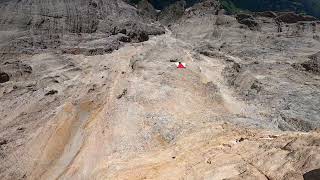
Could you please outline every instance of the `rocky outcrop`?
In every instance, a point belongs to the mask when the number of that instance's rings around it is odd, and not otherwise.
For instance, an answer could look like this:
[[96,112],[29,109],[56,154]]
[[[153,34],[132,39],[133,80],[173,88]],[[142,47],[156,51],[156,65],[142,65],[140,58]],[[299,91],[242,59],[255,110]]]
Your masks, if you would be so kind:
[[277,14],[279,15],[275,19],[285,23],[296,23],[300,21],[315,21],[318,19],[312,16],[304,15],[297,14],[293,12],[282,12]]
[[2,82],[6,82],[10,80],[15,80],[24,79],[28,77],[29,77],[32,72],[32,67],[29,65],[20,61],[8,61],[0,65],[1,79],[0,81]]
[[163,34],[164,32],[164,28],[160,26],[155,26],[148,24],[147,24],[140,22],[124,21],[116,24],[112,32],[113,35],[119,34],[119,33],[127,35],[132,42],[139,42],[146,41],[149,39],[149,35],[156,35]]
[[275,12],[271,11],[265,11],[263,12],[255,12],[254,14],[257,16],[265,17],[272,18],[276,18],[277,16],[277,14]]
[[311,73],[320,75],[320,52],[317,53],[312,55],[311,55],[307,58],[311,59],[301,63],[294,63],[292,66],[296,69],[300,70],[301,71],[306,71]]
[[319,62],[320,58],[320,52],[316,53],[307,57],[310,59],[313,60],[318,60]]
[[237,14],[236,17],[236,18],[240,24],[244,24],[245,25],[251,30],[260,30],[260,27],[258,23],[254,18],[253,16],[248,14],[240,13],[241,14]]
[[297,14],[294,12],[277,12],[269,11],[266,11],[262,12],[255,12],[254,15],[257,16],[269,18],[273,18],[277,21],[285,23],[296,23],[300,21],[317,21],[317,18],[313,17],[313,16]]
[[302,67],[307,71],[315,74],[319,74],[320,76],[320,52],[319,52],[315,54],[310,56],[309,57],[310,60],[307,61],[301,64]]
[[[221,9],[221,5],[219,1],[217,0],[204,0],[187,9],[185,13],[187,17],[190,17],[195,15],[200,16],[202,16],[210,14],[218,14],[218,13]],[[220,13],[222,16],[223,12],[223,11],[221,11]]]
[[157,16],[157,14],[158,14],[156,10],[151,3],[147,0],[141,0],[137,5],[137,7],[139,15],[148,19],[151,19],[156,20]]
[[184,0],[180,0],[173,4],[167,7],[167,8],[160,12],[158,19],[162,24],[167,25],[176,21],[183,16],[186,6],[186,2]]
[[312,59],[310,60],[305,62],[300,65],[306,70],[306,71],[317,74],[320,74],[320,60],[318,59]]

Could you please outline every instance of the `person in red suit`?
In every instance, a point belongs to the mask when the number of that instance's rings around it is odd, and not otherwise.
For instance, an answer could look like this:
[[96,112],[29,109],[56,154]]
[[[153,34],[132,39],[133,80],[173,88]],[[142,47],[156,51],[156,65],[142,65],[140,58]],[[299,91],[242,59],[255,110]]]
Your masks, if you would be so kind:
[[180,61],[177,67],[178,68],[186,68]]

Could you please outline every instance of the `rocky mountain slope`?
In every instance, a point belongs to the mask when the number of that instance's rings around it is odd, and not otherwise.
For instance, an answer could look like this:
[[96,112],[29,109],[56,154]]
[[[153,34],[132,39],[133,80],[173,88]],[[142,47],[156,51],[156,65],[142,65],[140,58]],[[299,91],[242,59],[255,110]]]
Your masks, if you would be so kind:
[[7,1],[1,2],[0,20],[2,35],[2,40],[0,46],[3,55],[10,54],[19,54],[24,53],[33,54],[50,49],[54,49],[65,52],[63,53],[94,55],[113,51],[119,48],[123,42],[139,42],[148,40],[149,35],[164,34],[164,29],[158,24],[150,24],[137,14],[137,10],[133,7],[124,2],[115,0],[105,1],[84,0],[80,1],[73,0],[69,1],[58,0],[54,1],[16,0]]
[[318,17],[320,17],[320,2],[317,0],[222,0],[222,3],[230,8],[230,11],[239,9],[253,11],[294,11],[298,13],[302,13],[312,15]]
[[[171,18],[176,8],[168,8],[169,13],[156,16],[150,4],[141,4],[135,7],[119,0],[80,1],[63,1],[9,0],[1,3],[1,23],[0,40],[2,55],[0,61],[0,179],[241,179],[310,180],[319,178],[320,166],[320,75],[320,32],[319,23],[315,21],[301,21],[287,13],[270,16],[270,12],[253,14],[224,15],[218,1],[208,0],[186,9],[178,16]],[[279,24],[277,20],[280,16],[293,18],[294,22]],[[187,64],[187,69],[177,69],[175,63],[181,61]],[[174,7],[185,8],[177,3]],[[116,45],[120,46],[106,50]],[[60,43],[54,44],[55,39]]]
[[[221,4],[228,12],[233,13],[240,11],[250,11],[255,12],[260,11],[258,12],[265,11],[293,11],[297,13],[301,13],[315,16],[320,18],[320,2],[317,0],[220,0]],[[158,9],[163,9],[180,0],[148,0],[152,5]],[[188,7],[192,6],[196,3],[203,1],[204,0],[185,0],[186,4]],[[137,3],[142,0],[131,0],[130,3]]]

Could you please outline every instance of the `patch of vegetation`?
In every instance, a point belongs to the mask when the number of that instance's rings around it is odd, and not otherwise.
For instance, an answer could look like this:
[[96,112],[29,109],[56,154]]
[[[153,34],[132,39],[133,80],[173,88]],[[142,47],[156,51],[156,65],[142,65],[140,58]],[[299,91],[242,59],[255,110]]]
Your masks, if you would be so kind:
[[228,0],[221,0],[221,4],[224,9],[229,13],[234,14],[239,12],[240,11],[242,10],[238,8],[237,8],[232,1]]

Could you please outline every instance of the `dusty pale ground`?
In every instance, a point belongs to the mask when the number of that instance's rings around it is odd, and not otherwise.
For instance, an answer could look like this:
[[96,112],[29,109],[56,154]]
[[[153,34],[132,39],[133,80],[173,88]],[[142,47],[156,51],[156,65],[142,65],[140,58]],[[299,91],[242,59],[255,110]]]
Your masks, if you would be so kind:
[[[241,93],[247,84],[240,79],[236,80],[245,85],[237,87],[230,86],[225,72],[231,63],[250,64],[252,59],[241,57],[239,51],[251,49],[252,36],[258,36],[253,32],[248,32],[248,40],[232,39],[245,31],[226,26],[225,37],[214,41],[209,17],[189,32],[188,22],[182,22],[164,35],[153,37],[147,42],[126,45],[110,54],[91,56],[48,53],[19,57],[22,62],[32,67],[32,74],[22,73],[16,75],[14,80],[0,85],[0,179],[201,179],[288,179],[296,180],[303,179],[304,174],[313,170],[318,171],[320,167],[320,132],[315,128],[305,129],[304,123],[301,128],[309,132],[299,131],[300,126],[284,125],[274,116],[281,105],[271,104],[267,96],[274,100],[287,93],[282,89],[290,89],[300,95],[298,89],[309,90],[314,92],[310,101],[302,102],[298,112],[306,113],[311,112],[310,121],[314,121],[313,127],[318,127],[319,108],[316,104],[320,98],[317,94],[319,86],[319,76],[310,74],[310,84],[304,84],[297,77],[294,84],[289,81],[292,74],[301,75],[293,69],[278,70],[279,66],[274,66],[279,59],[288,62],[286,54],[281,58],[279,51],[270,51],[270,60],[261,58],[261,64],[271,63],[261,68],[269,72],[262,73],[258,67],[250,69],[252,74],[262,82],[264,88],[274,93],[267,94],[263,91],[248,99]],[[319,42],[313,40],[311,48],[297,47],[294,56],[304,54],[315,53],[319,47]],[[224,41],[232,46],[225,51],[219,51],[201,48],[205,41],[213,46]],[[174,62],[169,61],[181,61],[187,64],[187,69],[176,69]],[[268,47],[267,43],[275,42],[259,40],[260,46]],[[245,57],[257,58],[253,52]],[[280,86],[279,81],[289,85],[286,87]],[[208,53],[199,52],[199,47]],[[239,42],[243,41],[241,50]],[[290,64],[282,67],[290,68]],[[267,34],[260,37],[266,38]]]

